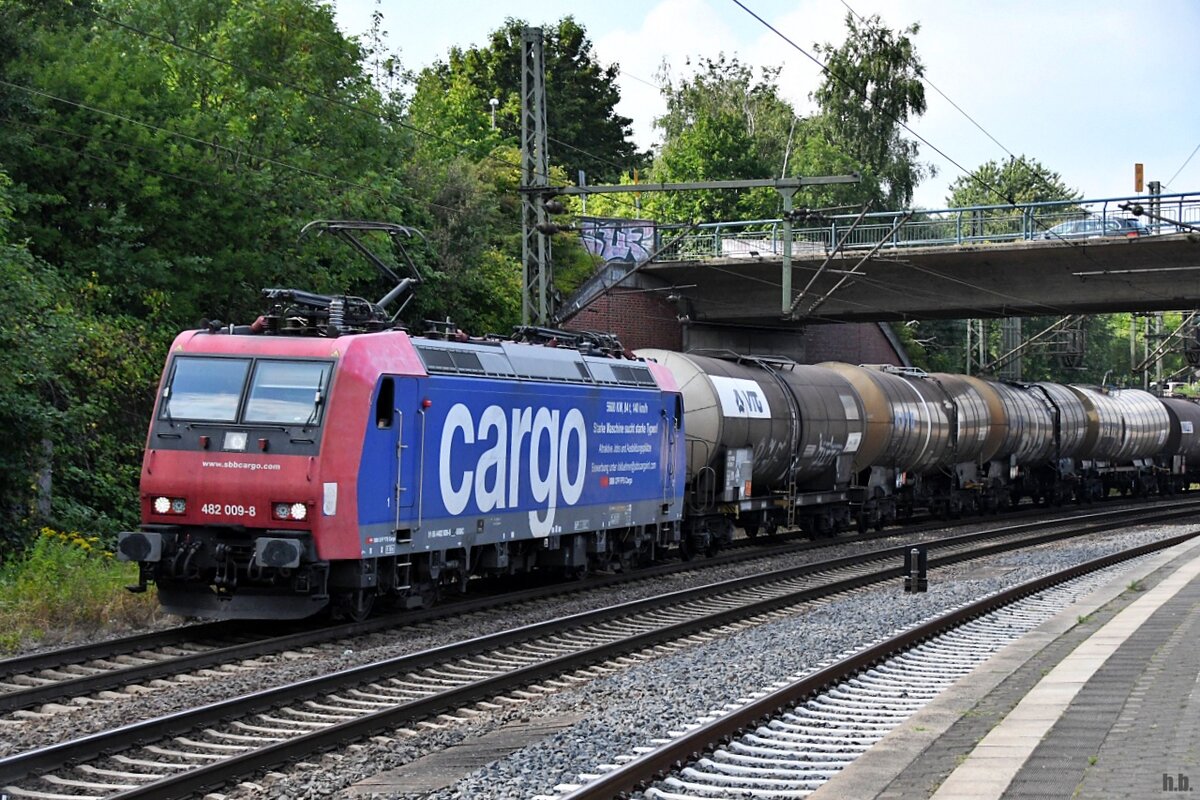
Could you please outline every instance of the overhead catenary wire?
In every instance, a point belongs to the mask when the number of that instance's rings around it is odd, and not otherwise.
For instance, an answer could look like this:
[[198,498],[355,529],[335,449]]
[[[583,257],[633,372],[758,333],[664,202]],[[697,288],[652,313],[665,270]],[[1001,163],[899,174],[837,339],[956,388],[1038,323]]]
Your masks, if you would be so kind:
[[[1017,158],[1013,152],[998,140],[994,136],[931,81],[926,74],[921,74],[920,80],[934,90],[965,118],[1012,158]],[[863,24],[867,24],[867,20],[844,0],[840,0],[843,6]]]
[[1164,182],[1162,186],[1169,188],[1170,185],[1190,162],[1197,152],[1200,152],[1200,143],[1198,143],[1189,156],[1185,160],[1168,181]]
[[[829,78],[848,87],[866,100],[870,101],[864,89],[854,84],[832,70],[828,66],[795,42],[781,31],[751,9],[741,0],[731,1],[791,47],[811,61]],[[969,170],[923,136],[916,132],[905,122],[894,114],[884,109],[880,109],[880,113],[890,119],[957,168],[970,179],[1002,199],[1009,205],[1018,209],[1020,205],[1011,195],[1007,195],[997,187],[980,177],[976,171]],[[1041,221],[1035,219],[1036,223],[1049,232],[1078,250],[1098,267],[1103,267],[1079,243],[1068,240],[1056,234]],[[1064,316],[1067,311],[1048,304],[1038,304],[1053,311]]]
[[[1011,163],[1022,162],[1028,169],[1030,174],[1046,188],[1054,192],[1058,190],[1039,169],[1035,170],[1023,155],[1018,157],[1013,151],[1002,143],[944,92],[931,81],[927,74],[922,73],[919,77],[921,81],[935,91],[966,119],[1008,155]],[[1016,205],[1014,198],[1007,197],[978,178],[973,172],[966,175],[1006,202]],[[864,25],[868,24],[866,19],[860,14],[845,0],[840,0],[843,6]]]
[[[966,176],[1014,207],[1021,205],[1011,195],[1007,195],[998,188],[980,177],[977,172],[966,168],[955,159],[913,129],[903,120],[894,114],[881,108],[879,112],[891,120],[954,166]],[[829,78],[850,88],[865,100],[869,100],[864,89],[854,84],[832,70],[824,63],[796,43],[790,38],[751,9],[740,0],[731,1],[795,50],[810,60]],[[1071,242],[1074,247],[1078,244]]]

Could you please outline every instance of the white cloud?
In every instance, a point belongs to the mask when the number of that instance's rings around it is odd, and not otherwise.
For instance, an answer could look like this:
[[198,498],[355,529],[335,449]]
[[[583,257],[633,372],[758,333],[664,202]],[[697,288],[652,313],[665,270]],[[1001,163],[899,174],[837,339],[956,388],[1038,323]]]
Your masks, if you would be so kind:
[[[927,89],[928,112],[910,126],[967,171],[1011,153],[1033,157],[1090,198],[1132,194],[1133,162],[1145,162],[1147,179],[1169,180],[1200,141],[1200,105],[1194,101],[1200,82],[1200,50],[1194,38],[1200,27],[1200,4],[1190,0],[1162,0],[1141,4],[1117,0],[1011,0],[984,2],[953,0],[845,0],[860,15],[878,14],[893,31],[920,22],[915,42],[930,81],[985,129],[983,133],[932,88]],[[621,65],[619,113],[632,118],[636,142],[644,149],[656,141],[653,119],[665,110],[658,90],[650,86],[664,58],[678,77],[689,58],[734,54],[750,65],[784,65],[780,89],[802,114],[813,110],[807,95],[818,85],[819,68],[729,0],[607,0],[603,3],[563,0],[534,12],[518,0],[452,0],[449,4],[410,6],[394,2],[384,3],[392,44],[402,50],[408,67],[419,67],[456,45],[479,43],[509,15],[544,22],[572,13],[591,35],[599,61]],[[847,6],[840,0],[742,0],[809,54],[815,41],[841,43]],[[941,207],[950,184],[963,171],[923,144],[921,158],[937,165],[941,175],[917,188],[917,205]],[[353,32],[364,27],[374,0],[339,0],[340,17],[359,21],[346,26]],[[1200,159],[1197,155],[1169,190],[1200,190]]]

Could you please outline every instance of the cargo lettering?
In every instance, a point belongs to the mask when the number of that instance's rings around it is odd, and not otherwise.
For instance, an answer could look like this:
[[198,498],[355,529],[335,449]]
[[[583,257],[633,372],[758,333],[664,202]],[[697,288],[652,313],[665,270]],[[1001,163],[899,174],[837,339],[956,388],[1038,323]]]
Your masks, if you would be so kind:
[[[563,415],[558,409],[524,407],[507,410],[493,404],[481,413],[477,422],[468,406],[459,402],[450,409],[442,431],[439,464],[439,485],[444,506],[450,515],[462,514],[473,501],[480,514],[519,506],[522,482],[526,475],[532,498],[540,507],[528,513],[533,536],[544,537],[552,533],[556,508],[560,501],[569,506],[577,503],[582,494],[586,472],[587,435],[582,413],[573,407]],[[473,468],[454,470],[451,462],[464,460]],[[569,463],[573,443],[576,461]]]

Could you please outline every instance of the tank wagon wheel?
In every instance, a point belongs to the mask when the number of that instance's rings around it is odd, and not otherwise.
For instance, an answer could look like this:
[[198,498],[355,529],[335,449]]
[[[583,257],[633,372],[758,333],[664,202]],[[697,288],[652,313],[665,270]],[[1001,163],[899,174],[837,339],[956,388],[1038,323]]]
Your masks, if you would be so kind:
[[760,527],[758,523],[753,523],[747,522],[743,527],[743,528],[748,539],[756,539],[758,536],[760,531]]

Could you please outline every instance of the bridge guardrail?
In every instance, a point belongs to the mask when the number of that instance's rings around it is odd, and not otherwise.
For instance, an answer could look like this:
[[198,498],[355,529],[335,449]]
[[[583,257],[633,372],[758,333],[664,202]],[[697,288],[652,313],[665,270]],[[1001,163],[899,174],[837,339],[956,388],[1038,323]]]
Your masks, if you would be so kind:
[[[998,243],[1036,239],[1051,228],[1067,220],[1122,218],[1133,216],[1119,207],[1133,202],[1172,220],[1200,225],[1200,192],[1151,196],[1135,196],[1064,202],[1042,202],[1014,206],[1006,204],[965,208],[917,211],[883,247],[895,248]],[[656,262],[694,261],[718,258],[748,258],[783,255],[783,222],[779,219],[756,220],[699,224],[690,234],[678,235],[687,226],[658,226],[656,230]],[[825,254],[844,236],[858,214],[832,216],[822,225],[793,224],[792,255],[801,258]],[[876,246],[908,211],[870,212],[851,233],[844,246],[849,250],[863,250]],[[1174,233],[1187,230],[1143,216],[1138,219],[1154,234]],[[669,247],[662,247],[678,237]]]

